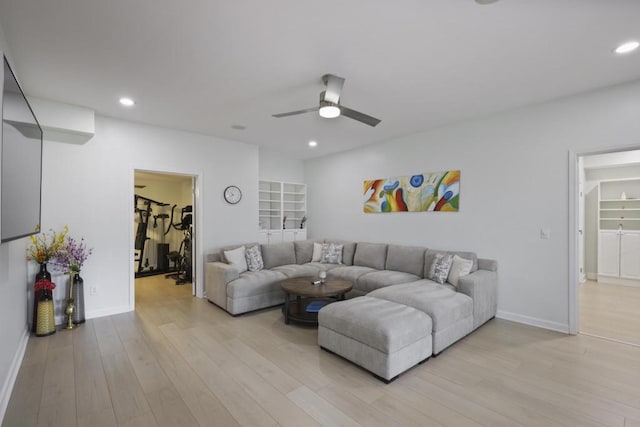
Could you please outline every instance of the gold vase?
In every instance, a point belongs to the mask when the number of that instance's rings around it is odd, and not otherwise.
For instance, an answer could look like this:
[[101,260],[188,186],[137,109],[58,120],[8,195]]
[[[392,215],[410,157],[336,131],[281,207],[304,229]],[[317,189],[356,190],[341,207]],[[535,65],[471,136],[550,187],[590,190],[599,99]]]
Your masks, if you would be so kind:
[[67,323],[64,327],[64,329],[71,330],[75,328],[75,326],[73,323],[73,314],[75,310],[75,306],[73,296],[73,280],[76,273],[70,270],[69,275],[69,280],[68,293],[67,304],[65,309],[65,313],[67,316]]

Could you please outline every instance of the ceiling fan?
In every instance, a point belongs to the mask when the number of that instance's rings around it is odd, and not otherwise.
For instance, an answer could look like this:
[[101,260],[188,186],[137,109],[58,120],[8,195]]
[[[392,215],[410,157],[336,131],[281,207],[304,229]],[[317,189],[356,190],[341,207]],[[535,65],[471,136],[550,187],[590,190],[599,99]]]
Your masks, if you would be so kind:
[[365,114],[340,105],[340,98],[341,92],[345,79],[331,74],[326,74],[322,77],[322,81],[326,87],[326,90],[321,92],[319,106],[311,108],[284,113],[276,114],[272,116],[278,118],[318,111],[320,116],[326,118],[334,118],[342,115],[368,125],[374,127],[381,122],[381,120]]

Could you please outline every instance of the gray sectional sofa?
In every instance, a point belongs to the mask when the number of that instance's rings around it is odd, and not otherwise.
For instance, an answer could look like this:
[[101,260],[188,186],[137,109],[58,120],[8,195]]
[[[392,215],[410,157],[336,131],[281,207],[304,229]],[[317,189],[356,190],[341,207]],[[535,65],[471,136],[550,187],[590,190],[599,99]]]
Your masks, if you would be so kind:
[[[443,252],[422,247],[326,239],[318,242],[342,244],[342,264],[325,264],[312,261],[314,240],[299,241],[260,246],[265,269],[240,273],[226,262],[224,252],[242,245],[223,247],[218,254],[212,254],[207,257],[205,282],[207,299],[233,315],[284,303],[285,294],[280,288],[280,282],[286,278],[317,275],[321,270],[327,271],[327,277],[352,280],[353,289],[346,300],[327,305],[319,311],[318,343],[321,347],[348,359],[387,381],[431,356],[440,352],[495,316],[497,305],[497,264],[495,260],[479,259],[473,252],[447,252],[473,262],[470,274],[460,277],[456,287],[449,284],[438,284],[426,278],[437,254]],[[258,243],[244,244],[248,248]]]

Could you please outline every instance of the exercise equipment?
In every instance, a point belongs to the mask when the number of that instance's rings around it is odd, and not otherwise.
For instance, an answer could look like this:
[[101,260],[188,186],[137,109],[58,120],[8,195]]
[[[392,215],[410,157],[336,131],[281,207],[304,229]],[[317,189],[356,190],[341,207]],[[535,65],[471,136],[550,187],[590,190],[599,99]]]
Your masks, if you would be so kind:
[[[148,256],[145,258],[147,248],[148,232],[149,220],[151,217],[153,212],[152,205],[156,205],[160,207],[170,206],[168,203],[159,202],[139,195],[134,195],[134,213],[138,215],[139,219],[135,237],[134,248],[139,251],[138,257],[133,260],[138,262],[136,276],[144,272],[145,265],[148,269],[149,263]],[[157,220],[154,216],[154,227],[157,227]],[[142,207],[138,207],[141,202]],[[158,215],[160,218],[162,214]]]
[[165,221],[170,218],[169,214],[165,213],[161,213],[163,214],[154,215],[154,220],[153,227],[154,229],[158,228],[158,220],[159,218],[162,222],[160,237],[160,242],[156,244],[157,249],[156,253],[157,257],[157,272],[163,273],[169,271],[169,260],[168,256],[169,252],[169,243],[165,243]]
[[176,285],[180,285],[192,281],[192,259],[193,223],[193,210],[192,205],[188,205],[180,209],[180,219],[174,223],[177,204],[173,204],[171,212],[171,218],[168,226],[165,232],[165,236],[173,228],[183,233],[183,238],[178,251],[172,251],[168,253],[168,260],[174,264],[175,272],[166,275],[167,278],[171,277],[176,280]]

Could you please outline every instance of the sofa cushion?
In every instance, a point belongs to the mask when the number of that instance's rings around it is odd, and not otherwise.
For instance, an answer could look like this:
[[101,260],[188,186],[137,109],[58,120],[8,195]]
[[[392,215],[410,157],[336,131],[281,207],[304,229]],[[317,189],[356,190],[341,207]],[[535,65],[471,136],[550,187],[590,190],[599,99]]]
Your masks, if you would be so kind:
[[354,255],[356,248],[356,243],[351,241],[342,240],[336,239],[325,239],[325,243],[343,244],[343,250],[342,263],[348,266],[353,265],[354,261]]
[[358,266],[369,267],[378,270],[384,270],[385,266],[387,250],[387,244],[371,243],[362,242],[357,244],[353,263]]
[[229,263],[227,259],[224,254],[225,251],[236,249],[242,246],[249,247],[255,246],[260,244],[256,242],[252,242],[250,243],[230,245],[229,245],[221,247],[219,251],[220,257],[220,261],[224,263]]
[[478,269],[481,269],[496,272],[498,267],[497,262],[497,260],[487,259],[478,259]]
[[456,288],[460,277],[463,277],[469,274],[473,265],[473,261],[462,258],[457,255],[454,255],[453,260],[447,281]]
[[396,285],[380,289],[369,294],[375,297],[410,306],[422,311],[431,317],[433,324],[432,338],[433,344],[433,353],[437,354],[472,331],[474,326],[474,302],[468,295],[453,291],[449,286],[440,285],[425,279],[413,283]]
[[318,321],[319,325],[374,348],[386,354],[395,352],[421,339],[431,335],[431,320],[425,313],[405,305],[397,304],[386,300],[362,296],[347,300],[336,302],[323,307],[318,314]]
[[324,243],[320,243],[314,242],[313,245],[313,251],[312,256],[310,262],[321,262],[322,260],[322,255]]
[[384,271],[375,271],[364,274],[357,278],[357,282],[354,286],[356,289],[366,293],[384,287],[397,284],[404,283],[414,282],[421,279],[419,276],[412,274],[400,271],[382,270]]
[[310,276],[317,276],[321,268],[309,263],[301,265],[295,264],[284,265],[272,268],[273,270],[281,272],[289,278],[297,277]]
[[296,264],[302,264],[306,263],[311,262],[312,258],[314,244],[313,240],[303,240],[299,241],[294,241],[294,248],[296,259]]
[[442,253],[436,254],[432,263],[428,274],[426,278],[436,282],[440,284],[444,284],[447,281],[452,264],[453,259],[454,255]]
[[261,247],[264,264],[264,269],[270,269],[277,266],[291,264],[296,264],[296,259],[295,250],[293,242],[285,242],[269,245],[261,245]]
[[[327,278],[331,278],[349,280],[355,285],[358,278],[364,274],[375,271],[375,269],[369,267],[355,266],[339,266],[328,270],[327,274]],[[321,264],[324,265],[332,265],[330,264]]]
[[326,243],[322,245],[322,251],[321,262],[328,264],[342,264],[342,259],[343,245],[334,243]]
[[400,284],[375,290],[366,296],[379,298],[410,306],[424,312],[430,316],[433,322],[433,332],[445,329],[462,319],[473,316],[473,303],[471,298],[461,293],[455,292],[449,287],[440,285],[427,279],[423,279],[412,283]]
[[219,253],[218,252],[214,252],[206,255],[206,261],[204,261],[208,263],[211,262],[222,262],[222,259]]
[[245,252],[245,256],[247,265],[247,269],[250,271],[259,271],[263,269],[264,265],[259,245],[255,245],[247,248]]
[[318,271],[323,270],[328,271],[332,269],[337,267],[341,267],[343,265],[337,264],[325,264],[318,262],[309,262],[311,263],[306,263],[303,265],[307,265],[312,266],[318,269]]
[[231,282],[227,286],[227,296],[231,298],[239,298],[263,294],[273,292],[281,289],[280,282],[288,277],[281,272],[272,270],[263,270],[255,272],[246,272],[241,274],[239,278]]
[[471,271],[472,273],[478,269],[477,255],[473,252],[449,251],[427,249],[425,252],[425,259],[424,272],[423,277],[427,278],[436,254],[440,253],[444,254],[448,254],[457,255],[464,259],[473,260],[473,265]]
[[418,276],[422,279],[424,272],[425,252],[427,248],[421,247],[394,245],[388,245],[385,269],[409,273]]
[[248,266],[246,260],[246,250],[245,246],[241,246],[234,249],[224,251],[225,257],[230,265],[236,269],[237,269],[240,274],[248,270]]

